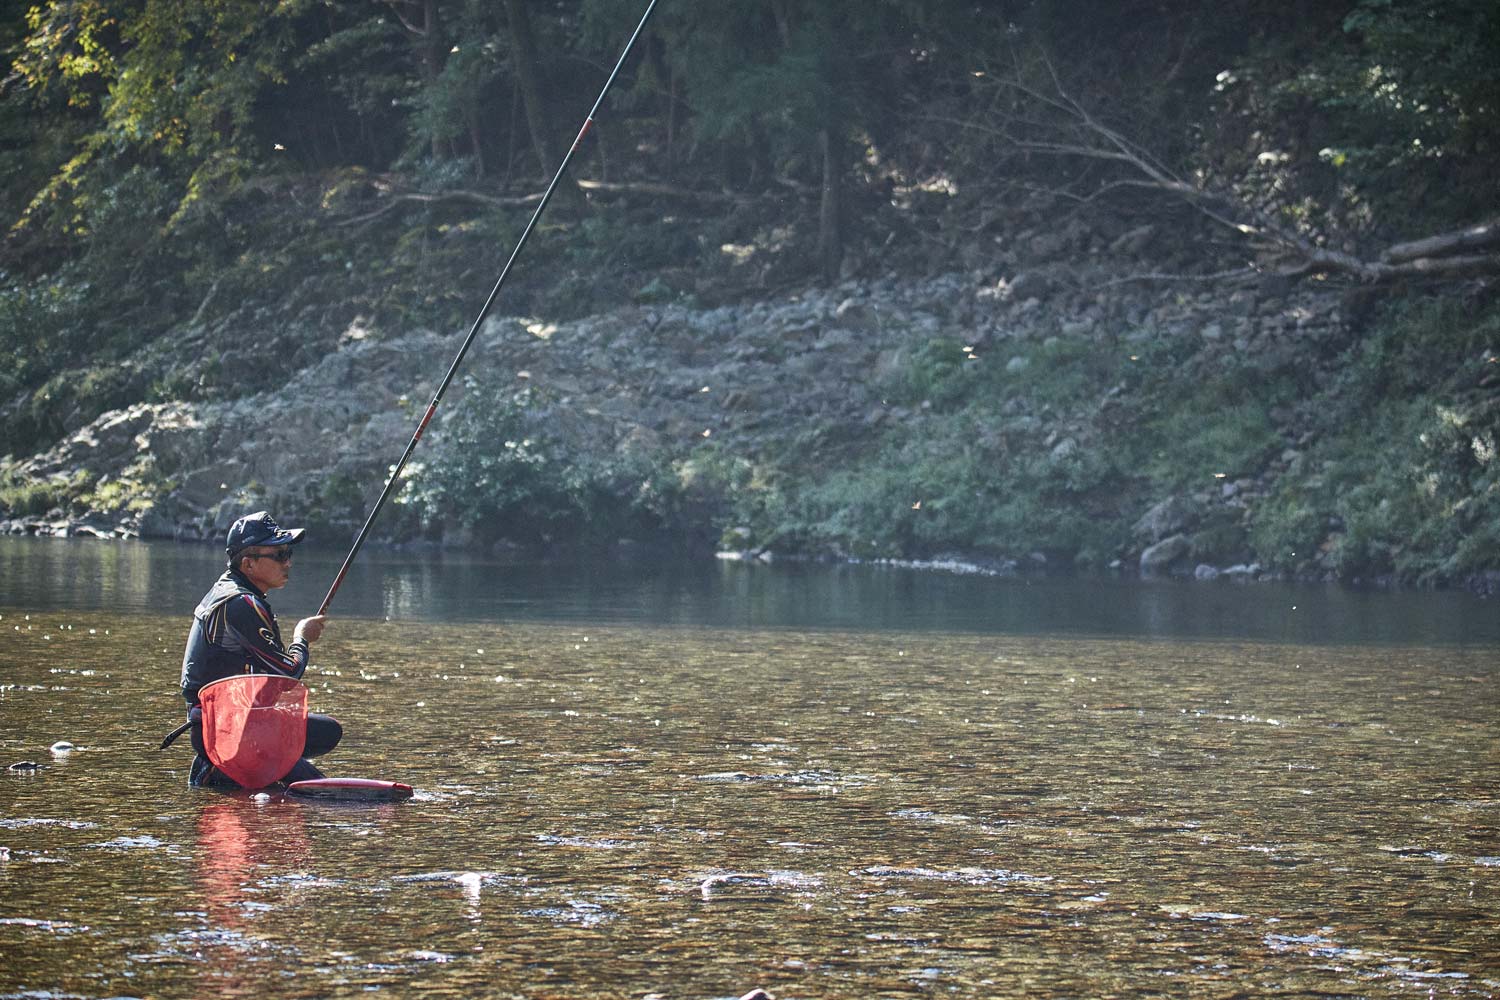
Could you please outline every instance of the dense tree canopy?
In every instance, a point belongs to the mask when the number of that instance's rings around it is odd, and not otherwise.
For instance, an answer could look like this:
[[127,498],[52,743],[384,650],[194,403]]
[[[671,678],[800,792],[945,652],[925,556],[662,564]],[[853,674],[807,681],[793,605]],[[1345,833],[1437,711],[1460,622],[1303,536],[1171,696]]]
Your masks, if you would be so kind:
[[[1071,97],[1169,163],[1248,175],[1242,159],[1294,164],[1342,191],[1318,207],[1332,210],[1409,193],[1413,177],[1449,202],[1456,222],[1494,203],[1494,182],[1482,165],[1492,156],[1500,99],[1500,12],[1483,0],[1362,0],[1330,5],[1144,3],[976,2],[733,0],[714,4],[663,4],[630,94],[609,117],[614,139],[592,171],[627,169],[642,176],[685,176],[738,191],[799,182],[824,191],[823,227],[838,226],[843,185],[886,183],[894,172],[963,164],[964,134],[936,127],[933,117],[984,125],[998,109],[1033,116],[1024,102],[999,109],[990,84],[997,73],[1027,75],[1045,62]],[[135,166],[161,172],[176,198],[175,222],[200,199],[218,197],[259,175],[344,168],[530,181],[548,172],[583,103],[639,11],[620,0],[279,0],[54,0],[37,6],[11,4],[4,28],[12,65],[5,92],[7,147],[26,147],[7,174],[6,211],[59,232],[87,235],[101,191]],[[1386,217],[1374,222],[1392,230],[1419,222]]]

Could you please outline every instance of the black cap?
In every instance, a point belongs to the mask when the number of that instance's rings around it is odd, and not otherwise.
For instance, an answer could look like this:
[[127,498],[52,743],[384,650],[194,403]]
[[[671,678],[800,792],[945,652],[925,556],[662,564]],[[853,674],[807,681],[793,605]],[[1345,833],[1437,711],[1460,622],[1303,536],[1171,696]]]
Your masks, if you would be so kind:
[[282,529],[267,511],[259,511],[240,518],[229,529],[226,545],[226,552],[232,556],[242,549],[253,546],[277,546],[298,544],[302,538],[305,529]]

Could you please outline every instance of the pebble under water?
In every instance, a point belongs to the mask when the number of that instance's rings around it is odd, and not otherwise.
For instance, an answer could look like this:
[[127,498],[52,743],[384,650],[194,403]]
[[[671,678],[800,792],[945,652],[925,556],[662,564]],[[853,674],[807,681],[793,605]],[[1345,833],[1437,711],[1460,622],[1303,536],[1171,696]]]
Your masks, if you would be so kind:
[[1493,649],[704,627],[335,621],[314,654],[311,707],[342,719],[345,742],[320,764],[330,775],[398,779],[419,789],[412,802],[367,806],[189,790],[187,745],[154,749],[182,715],[175,691],[184,616],[4,610],[0,634],[0,997],[249,996],[736,997],[758,986],[778,997],[1494,996],[1500,992],[1500,701]]

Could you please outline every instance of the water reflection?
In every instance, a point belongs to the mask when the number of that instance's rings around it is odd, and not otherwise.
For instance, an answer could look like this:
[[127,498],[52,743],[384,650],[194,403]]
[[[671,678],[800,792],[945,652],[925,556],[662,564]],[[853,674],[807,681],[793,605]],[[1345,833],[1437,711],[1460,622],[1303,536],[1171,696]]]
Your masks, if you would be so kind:
[[189,932],[195,944],[195,957],[202,962],[199,995],[232,996],[259,995],[263,973],[246,960],[267,943],[257,931],[268,922],[267,930],[275,937],[275,904],[255,899],[255,879],[262,870],[305,867],[311,855],[300,810],[250,806],[244,796],[228,797],[217,794],[198,813],[194,870],[205,919],[201,930]]
[[[1032,577],[1001,579],[887,567],[826,564],[748,565],[707,560],[686,564],[599,561],[579,564],[511,563],[459,553],[408,553],[366,549],[335,599],[334,615],[416,621],[558,621],[754,628],[802,628],[1119,636],[1234,637],[1282,642],[1434,643],[1481,646],[1500,645],[1500,620],[1491,601],[1466,593],[1361,591],[1328,586],[1153,580]],[[213,545],[15,538],[0,538],[0,607],[112,609],[124,612],[189,610],[222,568],[222,556]],[[285,617],[309,614],[321,601],[345,554],[313,539],[299,548],[290,586],[273,597]]]

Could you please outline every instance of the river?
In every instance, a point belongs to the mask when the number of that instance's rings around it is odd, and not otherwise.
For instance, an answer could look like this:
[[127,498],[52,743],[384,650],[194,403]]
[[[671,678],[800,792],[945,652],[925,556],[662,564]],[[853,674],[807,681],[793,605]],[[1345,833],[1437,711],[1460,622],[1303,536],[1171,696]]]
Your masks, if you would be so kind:
[[[453,556],[366,552],[354,567],[308,675],[313,708],[341,718],[346,740],[323,764],[331,774],[404,780],[419,790],[406,804],[353,807],[187,789],[188,749],[154,749],[182,714],[175,687],[188,612],[223,564],[210,546],[0,538],[0,764],[38,763],[0,776],[0,997],[257,996],[736,997],[758,986],[780,998],[991,997],[1495,996],[1500,993],[1500,620],[1494,602],[1459,593],[1361,592],[1328,587],[963,576],[876,567],[738,564],[541,566]],[[273,603],[286,621],[312,612],[343,556],[305,546]]]

